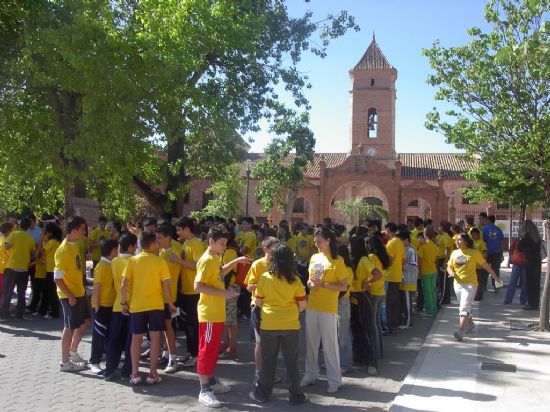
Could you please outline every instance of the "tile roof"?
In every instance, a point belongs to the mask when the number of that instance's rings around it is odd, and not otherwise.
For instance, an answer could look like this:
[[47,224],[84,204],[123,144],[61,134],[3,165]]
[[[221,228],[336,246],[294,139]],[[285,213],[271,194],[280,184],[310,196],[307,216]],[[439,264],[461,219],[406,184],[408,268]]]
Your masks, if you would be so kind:
[[[449,153],[402,153],[397,155],[402,164],[401,171],[401,178],[408,180],[436,180],[440,170],[442,173],[442,177],[447,180],[460,180],[464,179],[461,172],[472,169],[475,165],[475,161],[466,159],[457,154]],[[336,168],[344,162],[348,155],[347,153],[316,153],[314,156],[314,161],[308,165],[305,175],[307,179],[320,179],[320,167],[319,165],[321,158],[325,158],[326,168]],[[246,157],[252,161],[251,167],[264,156],[262,153],[248,153]],[[284,162],[285,165],[289,165],[294,158],[294,154],[290,154]]]
[[360,60],[356,65],[353,70],[378,70],[395,69],[388,61],[379,47],[373,35],[373,40]]

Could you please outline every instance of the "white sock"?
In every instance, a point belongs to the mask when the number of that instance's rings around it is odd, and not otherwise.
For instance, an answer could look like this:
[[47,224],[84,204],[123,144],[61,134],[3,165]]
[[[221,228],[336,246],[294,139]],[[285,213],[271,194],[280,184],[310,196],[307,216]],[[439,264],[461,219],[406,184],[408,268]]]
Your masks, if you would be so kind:
[[79,354],[77,352],[73,352],[71,351],[69,352],[70,356],[76,356]]
[[164,358],[168,358],[169,354],[168,351],[163,351],[162,356]]
[[174,354],[169,354],[169,360],[170,362],[175,361],[176,361],[176,355]]

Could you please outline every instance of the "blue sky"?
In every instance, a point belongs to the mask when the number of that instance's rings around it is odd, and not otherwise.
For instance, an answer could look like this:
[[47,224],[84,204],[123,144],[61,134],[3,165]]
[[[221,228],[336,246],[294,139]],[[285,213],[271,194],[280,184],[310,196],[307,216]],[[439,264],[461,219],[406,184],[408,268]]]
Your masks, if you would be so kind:
[[[377,42],[391,64],[398,70],[396,112],[396,152],[456,152],[454,146],[446,144],[443,136],[425,129],[424,125],[426,113],[439,104],[433,99],[436,89],[425,83],[430,71],[428,60],[420,54],[423,48],[429,48],[438,38],[444,46],[456,46],[468,44],[467,29],[474,26],[487,30],[487,25],[483,17],[483,9],[486,3],[482,0],[389,0],[383,1],[361,0],[311,0],[308,4],[303,0],[286,0],[290,16],[300,16],[307,10],[313,11],[315,19],[320,20],[327,14],[335,14],[340,10],[346,10],[354,17],[361,28],[359,32],[350,31],[344,36],[332,42],[325,60],[315,56],[305,55],[299,68],[308,74],[312,88],[305,93],[311,102],[310,125],[317,139],[316,152],[347,152],[349,148],[349,95],[350,81],[348,72],[359,60],[371,42],[374,29]],[[261,152],[270,139],[268,132],[253,135],[252,151]]]

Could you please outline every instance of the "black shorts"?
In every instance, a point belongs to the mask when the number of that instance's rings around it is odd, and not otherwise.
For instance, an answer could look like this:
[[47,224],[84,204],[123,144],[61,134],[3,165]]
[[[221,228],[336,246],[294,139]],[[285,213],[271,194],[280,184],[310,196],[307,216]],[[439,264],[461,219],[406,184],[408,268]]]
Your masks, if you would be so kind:
[[73,307],[69,303],[69,298],[64,298],[60,299],[63,311],[64,328],[71,329],[78,329],[86,320],[91,318],[91,311],[89,302],[87,296],[76,297],[76,303]]
[[148,311],[133,313],[130,314],[130,332],[133,334],[143,334],[149,331],[165,331],[164,310],[152,310]]
[[253,340],[257,343],[260,343],[260,334],[261,312],[261,307],[255,306],[253,306],[251,312],[250,320],[251,324],[251,336]]

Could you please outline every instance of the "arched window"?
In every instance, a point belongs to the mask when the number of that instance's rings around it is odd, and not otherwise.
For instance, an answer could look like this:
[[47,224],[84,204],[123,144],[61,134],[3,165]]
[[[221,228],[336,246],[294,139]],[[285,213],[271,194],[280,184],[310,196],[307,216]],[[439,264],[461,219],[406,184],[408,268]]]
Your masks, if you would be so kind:
[[370,108],[368,111],[368,137],[371,138],[377,138],[378,121],[378,117],[377,112],[375,108]]

